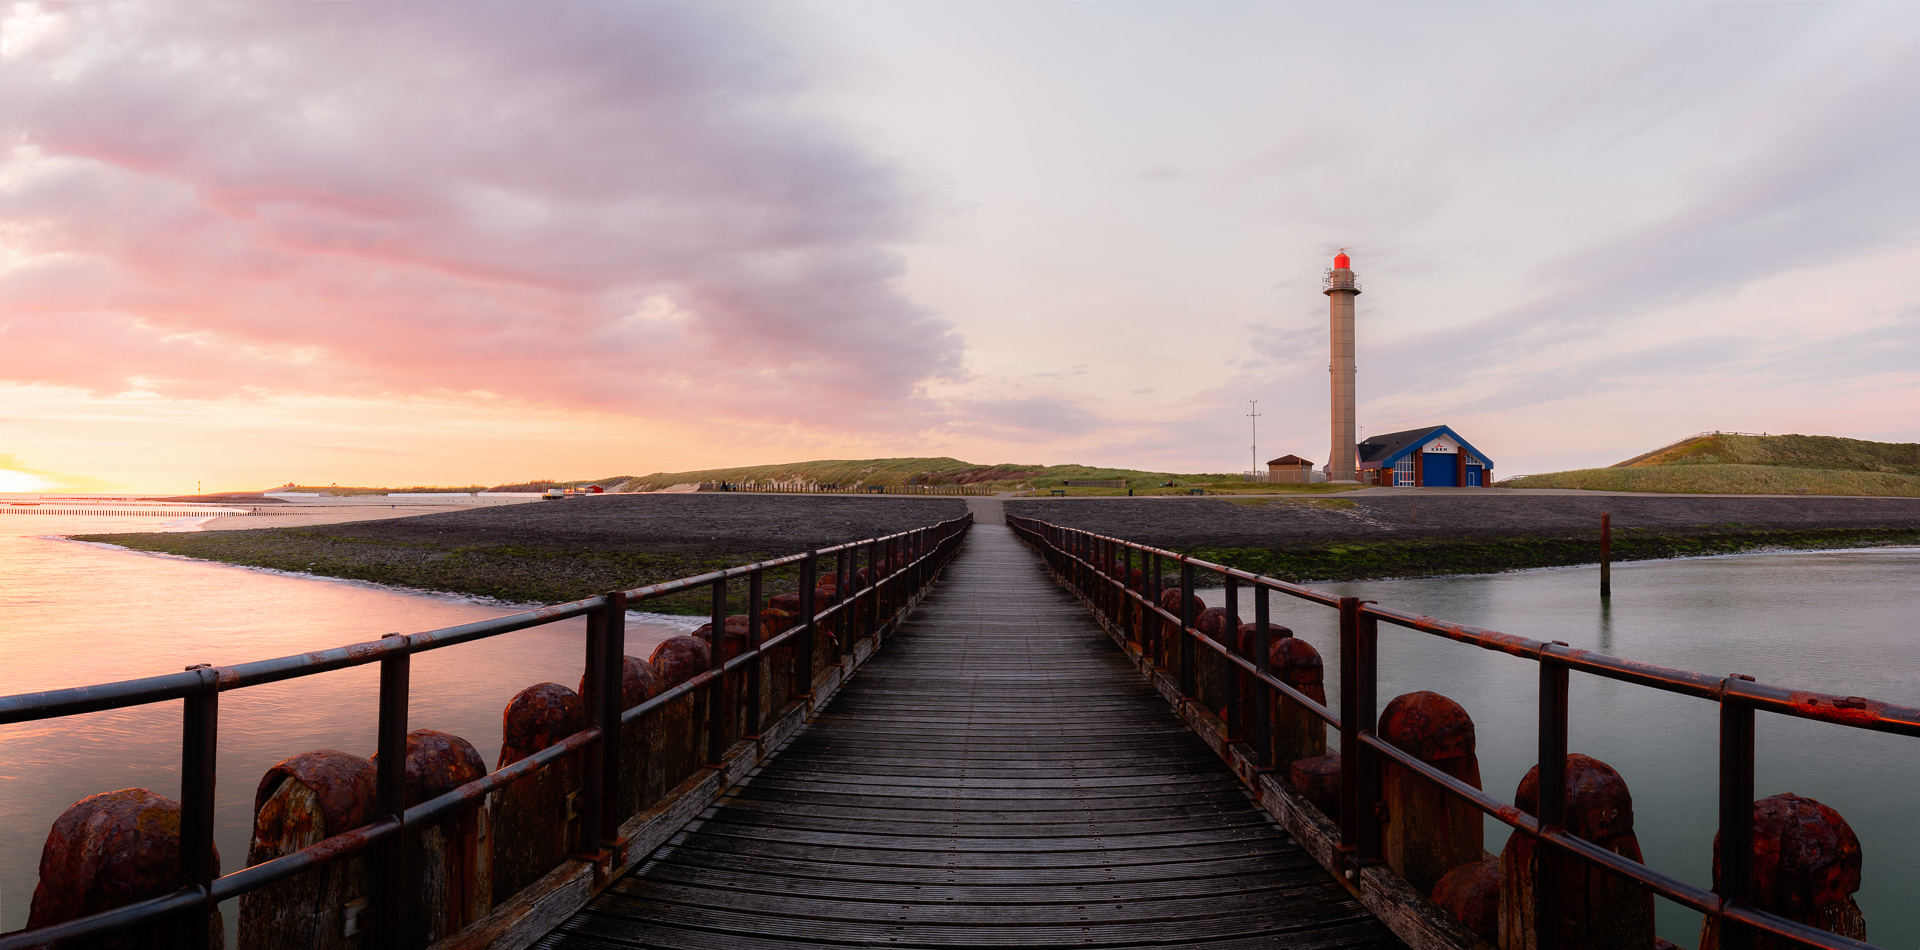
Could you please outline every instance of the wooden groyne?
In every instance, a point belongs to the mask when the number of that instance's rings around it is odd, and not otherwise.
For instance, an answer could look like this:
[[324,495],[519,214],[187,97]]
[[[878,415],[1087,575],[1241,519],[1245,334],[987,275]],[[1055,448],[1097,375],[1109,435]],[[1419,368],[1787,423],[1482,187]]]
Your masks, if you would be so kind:
[[53,503],[16,503],[0,504],[0,514],[133,517],[217,517],[249,514],[244,510],[229,508],[207,508],[203,509],[148,507],[64,506]]
[[873,485],[805,482],[731,481],[698,482],[697,490],[701,492],[737,492],[791,494],[874,494],[932,496],[989,496],[995,494],[995,489],[961,485]]

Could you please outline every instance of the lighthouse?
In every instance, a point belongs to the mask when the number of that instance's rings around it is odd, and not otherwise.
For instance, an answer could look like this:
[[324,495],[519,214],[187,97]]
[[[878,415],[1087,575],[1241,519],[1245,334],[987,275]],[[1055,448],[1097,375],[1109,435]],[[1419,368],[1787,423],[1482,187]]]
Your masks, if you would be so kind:
[[1331,482],[1353,482],[1357,480],[1356,465],[1357,445],[1355,403],[1355,301],[1360,289],[1348,255],[1343,250],[1335,256],[1332,268],[1326,272],[1323,285],[1330,307],[1331,445],[1327,476]]

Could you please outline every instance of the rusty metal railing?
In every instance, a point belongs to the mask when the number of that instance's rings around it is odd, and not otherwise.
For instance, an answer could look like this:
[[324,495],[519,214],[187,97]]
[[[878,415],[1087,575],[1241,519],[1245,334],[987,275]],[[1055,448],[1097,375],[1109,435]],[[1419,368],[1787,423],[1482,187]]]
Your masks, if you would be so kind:
[[[1753,906],[1754,721],[1757,710],[1871,731],[1920,736],[1920,710],[1863,698],[1784,689],[1739,675],[1717,676],[1675,669],[1428,617],[1267,577],[1141,544],[1009,514],[1005,522],[1094,606],[1158,656],[1159,620],[1180,628],[1180,695],[1195,696],[1195,649],[1203,645],[1249,676],[1259,696],[1254,708],[1266,711],[1277,693],[1339,731],[1341,772],[1339,842],[1345,873],[1383,861],[1376,815],[1382,759],[1403,767],[1496,820],[1543,843],[1533,892],[1541,905],[1534,916],[1536,947],[1547,950],[1560,944],[1555,907],[1565,872],[1561,856],[1599,866],[1654,894],[1721,922],[1724,950],[1751,950],[1759,933],[1821,950],[1877,950],[1875,945],[1822,930]],[[1572,671],[1713,701],[1720,705],[1718,840],[1722,858],[1719,891],[1696,886],[1595,845],[1565,828],[1568,688]],[[1539,665],[1539,816],[1446,774],[1376,735],[1378,626],[1382,622],[1533,661]],[[1340,712],[1336,713],[1269,672],[1269,597],[1275,592],[1339,611]],[[1250,660],[1197,630],[1193,608],[1196,571],[1220,577],[1225,589],[1226,630],[1238,630],[1238,587],[1248,583],[1255,588],[1255,656]],[[1236,677],[1226,677],[1226,728],[1230,738],[1250,724],[1259,766],[1270,766],[1264,714],[1242,724]],[[1166,570],[1178,566],[1182,616],[1159,607]],[[1132,631],[1134,609],[1157,619]],[[1144,590],[1128,583],[1134,570],[1142,571]]]
[[[388,946],[399,928],[391,924],[402,901],[404,829],[433,823],[574,752],[583,754],[581,846],[600,849],[577,857],[605,862],[623,843],[615,837],[620,826],[622,727],[672,701],[705,689],[708,766],[718,765],[724,754],[725,721],[735,710],[724,701],[729,676],[745,675],[746,722],[761,727],[759,659],[774,647],[794,642],[796,662],[804,661],[805,674],[794,676],[790,699],[811,698],[816,637],[822,627],[879,632],[888,619],[897,620],[898,612],[933,581],[972,523],[972,517],[452,627],[220,668],[201,664],[176,674],[0,697],[0,726],[181,699],[184,703],[179,890],[53,925],[0,934],[0,950],[18,950],[103,934],[141,924],[162,924],[152,943],[203,946],[212,910],[221,903],[310,869],[373,851],[374,946]],[[365,665],[380,664],[375,819],[299,851],[214,878],[214,791],[220,693]],[[584,616],[589,625],[585,652],[587,727],[516,763],[407,808],[404,803],[409,663],[413,655]],[[710,668],[632,708],[621,710],[626,611],[632,604],[706,587],[712,591]],[[766,571],[798,565],[802,619],[780,634],[763,640],[760,608]],[[729,581],[745,577],[751,605],[746,648],[729,660],[723,649]],[[833,603],[816,603],[816,579],[823,556],[838,576]],[[882,601],[897,606],[894,618],[882,618]],[[853,636],[840,637],[842,655],[853,648]]]

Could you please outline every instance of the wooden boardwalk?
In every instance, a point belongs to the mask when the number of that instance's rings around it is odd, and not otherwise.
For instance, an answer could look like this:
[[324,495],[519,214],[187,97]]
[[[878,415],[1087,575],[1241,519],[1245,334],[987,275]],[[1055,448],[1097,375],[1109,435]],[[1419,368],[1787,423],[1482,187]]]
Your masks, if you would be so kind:
[[802,946],[982,947],[986,946],[1383,948],[1404,946],[1259,809],[1213,753],[1171,712],[1069,594],[1058,588],[1004,526],[977,525],[936,589],[807,730],[660,850],[540,942],[540,948],[761,948]]

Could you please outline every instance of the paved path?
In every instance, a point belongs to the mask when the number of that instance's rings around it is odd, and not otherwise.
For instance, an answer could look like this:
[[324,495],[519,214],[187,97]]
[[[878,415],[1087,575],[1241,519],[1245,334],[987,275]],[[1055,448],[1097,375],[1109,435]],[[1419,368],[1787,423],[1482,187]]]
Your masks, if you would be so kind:
[[536,945],[542,948],[884,946],[900,947],[1129,946],[1388,948],[1402,946],[1249,799],[1215,755],[1179,721],[1070,596],[1057,587],[1005,527],[981,524],[913,617],[803,734],[643,864]]

